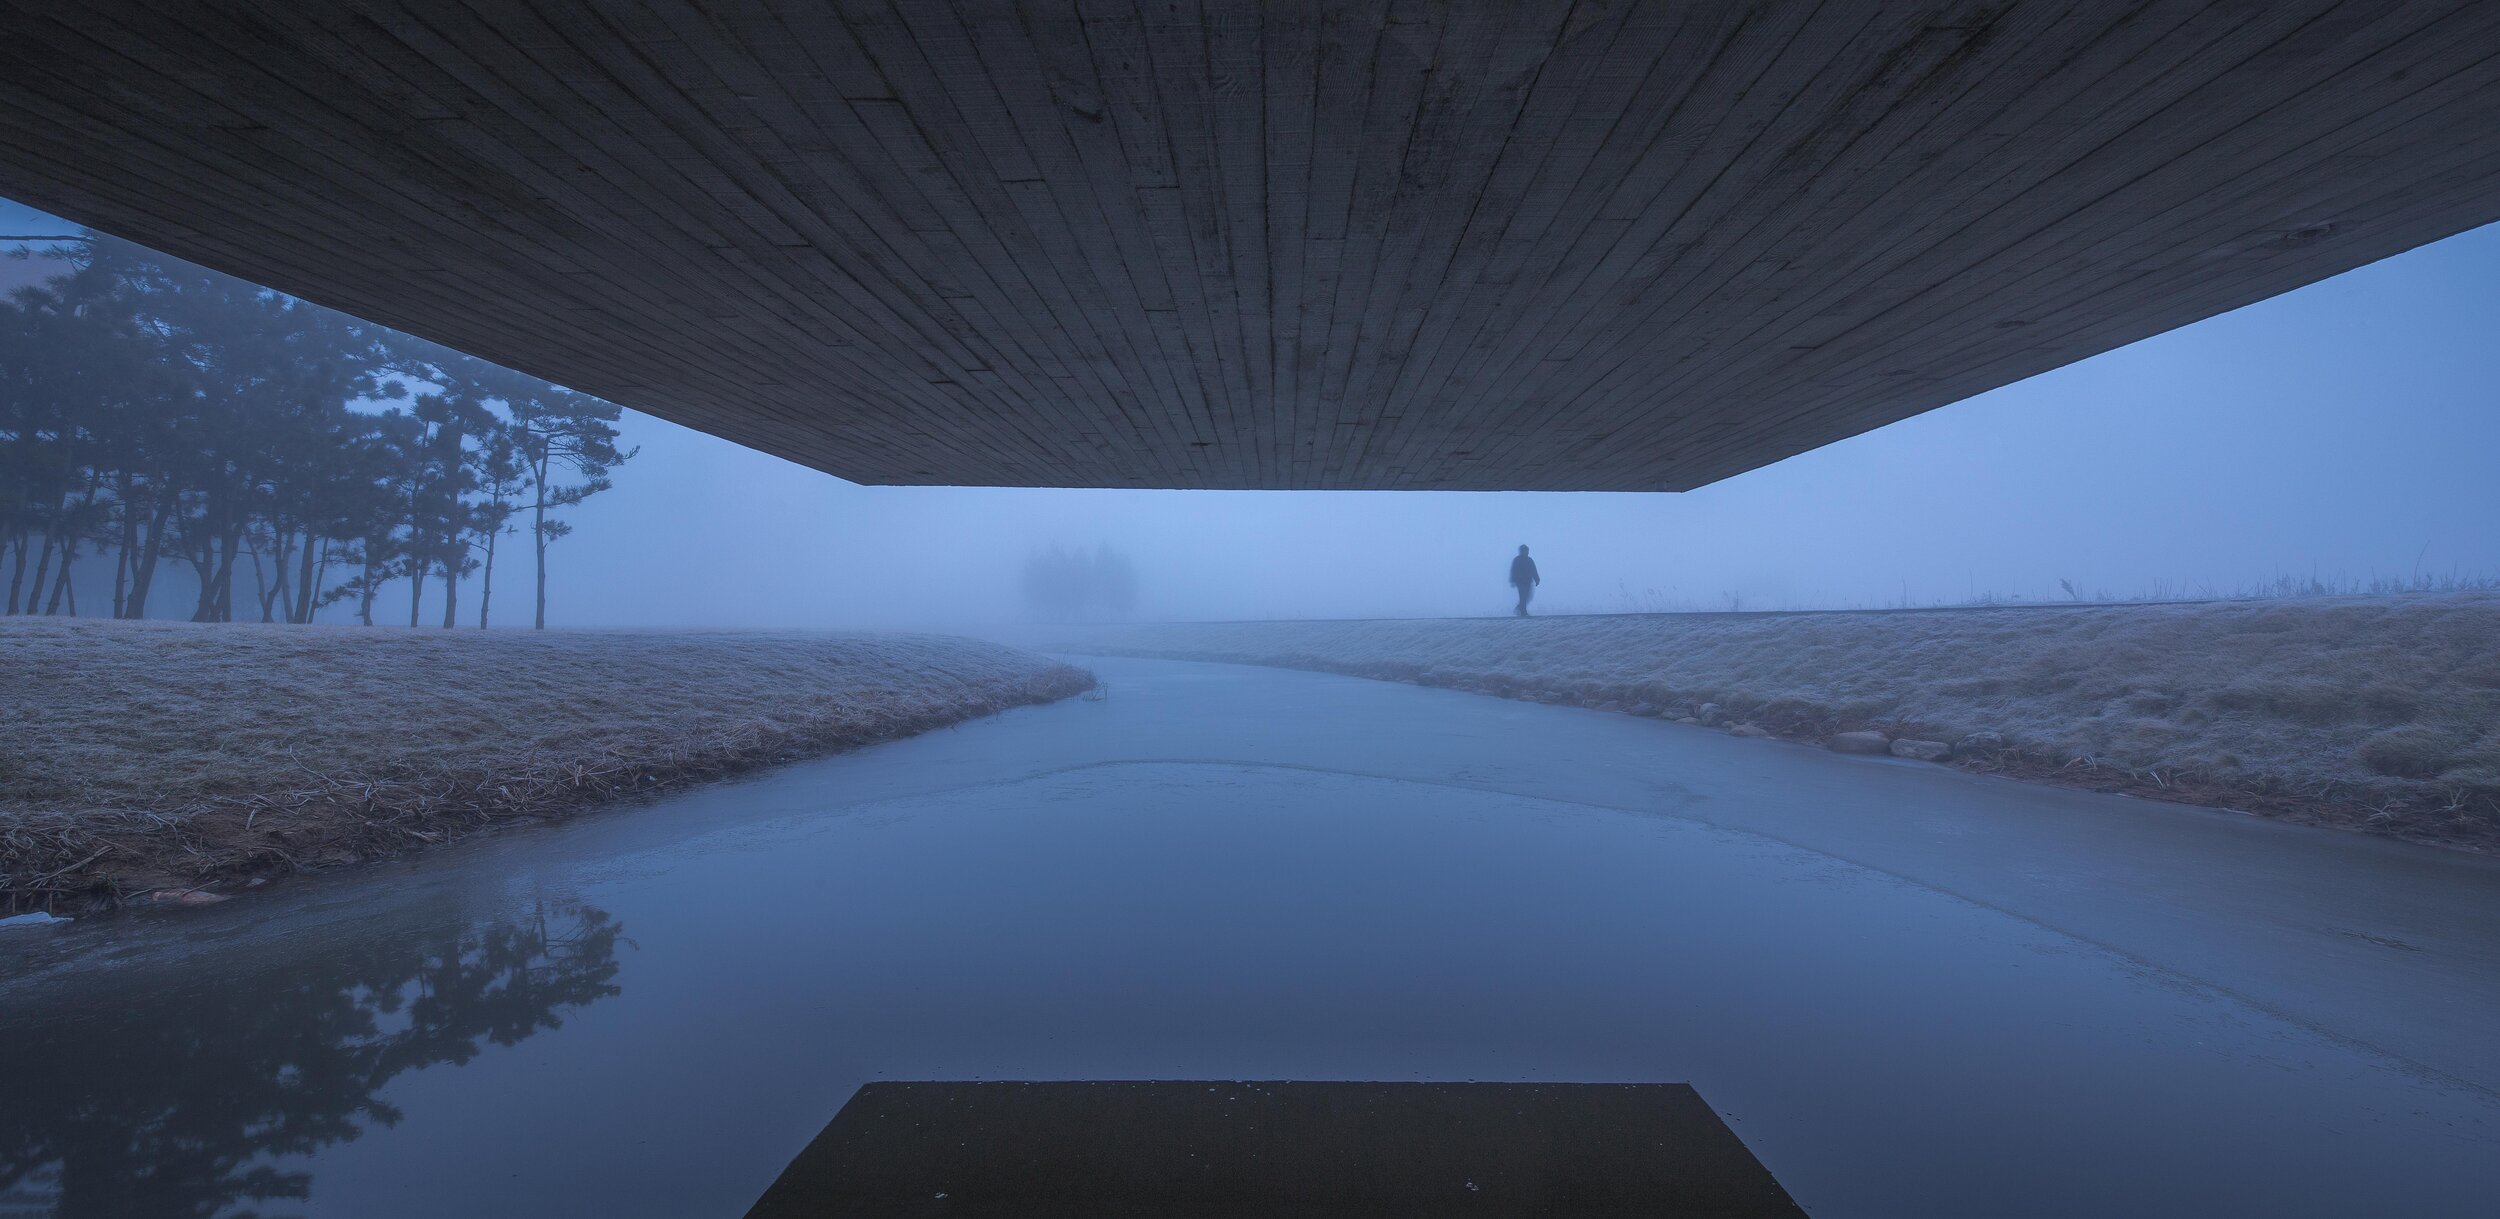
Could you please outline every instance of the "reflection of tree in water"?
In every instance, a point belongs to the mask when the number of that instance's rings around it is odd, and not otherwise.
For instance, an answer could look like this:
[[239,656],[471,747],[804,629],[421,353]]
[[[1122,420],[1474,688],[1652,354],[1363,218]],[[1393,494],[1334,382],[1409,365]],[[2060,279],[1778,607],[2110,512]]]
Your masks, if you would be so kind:
[[81,1001],[26,1028],[0,1021],[0,1200],[19,1187],[56,1194],[60,1218],[254,1215],[236,1204],[309,1197],[311,1173],[278,1169],[265,1161],[355,1138],[368,1123],[393,1124],[400,1114],[374,1094],[400,1072],[435,1064],[467,1062],[489,1041],[506,1046],[561,1023],[560,1012],[619,993],[615,952],[622,927],[601,909],[573,906],[540,909],[521,919],[355,943],[242,974],[187,975],[168,987]]

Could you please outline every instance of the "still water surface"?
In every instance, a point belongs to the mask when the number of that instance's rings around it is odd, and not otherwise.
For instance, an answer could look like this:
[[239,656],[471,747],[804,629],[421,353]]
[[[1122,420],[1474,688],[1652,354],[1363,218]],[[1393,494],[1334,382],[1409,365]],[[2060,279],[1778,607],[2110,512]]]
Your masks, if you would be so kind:
[[[864,1080],[1220,1078],[1690,1081],[1815,1215],[2490,1214],[2500,1194],[2500,1104],[2485,1090],[2417,1070],[2035,923],[1772,839],[1688,820],[1437,783],[1220,759],[1097,762],[991,780],[909,749],[870,752],[185,915],[105,922],[0,945],[0,1174],[27,1215],[738,1215]],[[1004,748],[1088,707],[1070,703],[958,729],[951,750]]]

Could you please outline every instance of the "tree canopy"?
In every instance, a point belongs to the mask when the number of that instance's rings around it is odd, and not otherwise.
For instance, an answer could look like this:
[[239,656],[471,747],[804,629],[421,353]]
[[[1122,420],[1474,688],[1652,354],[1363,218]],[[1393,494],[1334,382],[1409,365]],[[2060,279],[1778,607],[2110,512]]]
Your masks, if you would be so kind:
[[[544,627],[548,546],[571,531],[562,513],[612,485],[612,473],[634,454],[618,447],[618,406],[98,234],[49,250],[61,272],[14,293],[0,308],[0,612],[148,617],[158,572],[168,561],[192,570],[196,621],[310,622],[322,607],[346,601],[370,625],[383,586],[406,580],[410,626],[425,621],[428,587],[440,587],[440,625],[461,622],[463,581],[479,578],[474,621],[487,625],[500,539],[527,528],[536,565],[536,624]],[[79,607],[71,569],[84,556],[113,563],[111,604]]]
[[1022,573],[1022,591],[1028,611],[1039,619],[1063,621],[1092,618],[1117,618],[1130,613],[1137,598],[1137,580],[1133,566],[1126,555],[1102,544],[1091,551],[1069,550],[1057,545],[1029,556]]

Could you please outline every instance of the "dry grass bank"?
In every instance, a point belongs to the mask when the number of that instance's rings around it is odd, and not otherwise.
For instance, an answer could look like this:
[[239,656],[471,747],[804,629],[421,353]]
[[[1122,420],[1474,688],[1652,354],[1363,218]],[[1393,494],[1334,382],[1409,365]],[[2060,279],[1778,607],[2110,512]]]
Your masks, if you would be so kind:
[[1137,625],[1068,632],[1068,650],[1228,661],[1328,671],[1586,706],[1676,716],[1716,702],[1719,725],[1755,724],[1777,736],[1814,740],[1858,729],[1955,743],[1980,732],[2001,734],[2001,747],[1973,741],[1954,764],[2488,850],[2500,844],[2500,595],[2460,594],[2227,603],[1793,614]]
[[18,619],[0,619],[0,910],[81,907],[147,890],[216,886],[448,840],[503,822],[561,814],[600,799],[882,741],[1020,705],[1066,697],[1092,687],[1089,674],[1009,647],[956,638],[808,633],[478,632]]

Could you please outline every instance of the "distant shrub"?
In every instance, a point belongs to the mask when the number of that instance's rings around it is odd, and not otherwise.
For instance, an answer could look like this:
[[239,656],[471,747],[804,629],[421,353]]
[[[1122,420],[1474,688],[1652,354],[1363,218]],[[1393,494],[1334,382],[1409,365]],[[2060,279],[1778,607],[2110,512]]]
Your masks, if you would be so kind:
[[1081,549],[1071,551],[1055,545],[1047,551],[1037,551],[1028,558],[1021,573],[1021,587],[1029,613],[1044,619],[1062,621],[1124,617],[1133,609],[1137,598],[1137,580],[1133,566],[1125,555],[1105,545],[1088,552]]

